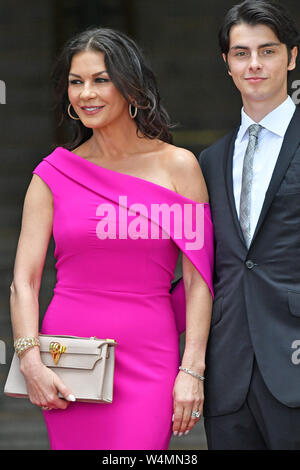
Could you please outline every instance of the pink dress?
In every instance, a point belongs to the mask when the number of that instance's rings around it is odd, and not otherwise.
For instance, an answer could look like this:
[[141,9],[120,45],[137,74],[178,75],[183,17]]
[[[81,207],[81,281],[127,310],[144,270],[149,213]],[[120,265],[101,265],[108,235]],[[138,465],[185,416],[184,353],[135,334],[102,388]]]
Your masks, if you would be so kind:
[[[114,395],[113,404],[71,402],[67,410],[43,411],[48,431],[51,449],[73,450],[163,450],[168,448],[171,435],[173,404],[172,392],[179,365],[179,333],[185,330],[185,303],[183,283],[179,282],[171,295],[169,291],[180,249],[188,256],[206,281],[212,293],[213,235],[209,204],[197,203],[159,185],[139,178],[103,168],[62,147],[58,147],[32,170],[49,186],[54,200],[53,231],[57,276],[53,296],[44,316],[41,332],[45,334],[61,334],[87,337],[112,338],[117,341],[115,371]],[[202,210],[199,240],[193,245],[179,229],[191,216],[184,206],[194,210],[197,206]],[[164,203],[164,212],[172,205],[179,211],[173,225],[159,219],[152,208]],[[180,223],[180,209],[184,217]]]

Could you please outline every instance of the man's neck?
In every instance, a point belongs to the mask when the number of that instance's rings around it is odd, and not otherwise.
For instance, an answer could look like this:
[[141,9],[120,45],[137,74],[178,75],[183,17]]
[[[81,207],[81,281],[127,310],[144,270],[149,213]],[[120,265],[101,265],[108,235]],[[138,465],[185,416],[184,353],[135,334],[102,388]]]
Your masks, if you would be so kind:
[[243,100],[244,111],[254,122],[258,123],[266,116],[283,103],[287,99],[288,95],[286,94],[285,96],[281,96],[278,100],[270,102],[264,101],[254,102],[250,102],[244,99]]

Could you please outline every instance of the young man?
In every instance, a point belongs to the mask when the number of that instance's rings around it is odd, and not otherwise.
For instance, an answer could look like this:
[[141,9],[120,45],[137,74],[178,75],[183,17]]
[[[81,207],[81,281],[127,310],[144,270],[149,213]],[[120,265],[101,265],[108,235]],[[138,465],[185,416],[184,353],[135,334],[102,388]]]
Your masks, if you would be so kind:
[[282,7],[269,1],[247,0],[231,9],[226,16],[219,36],[222,53],[228,72],[241,95],[243,106],[240,126],[200,154],[200,163],[208,188],[215,234],[215,294],[211,330],[206,359],[205,401],[204,406],[205,426],[209,449],[300,449],[300,367],[297,349],[300,345],[300,112],[287,93],[287,75],[295,68],[299,41],[298,31],[293,21]]

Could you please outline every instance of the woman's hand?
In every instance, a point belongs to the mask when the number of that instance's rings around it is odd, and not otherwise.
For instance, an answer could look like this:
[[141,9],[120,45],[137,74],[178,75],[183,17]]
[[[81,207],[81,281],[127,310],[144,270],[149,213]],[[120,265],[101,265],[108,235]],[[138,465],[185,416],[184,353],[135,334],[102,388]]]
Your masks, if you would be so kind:
[[177,376],[173,390],[174,410],[173,431],[174,435],[178,435],[187,434],[200,419],[200,418],[191,417],[192,411],[198,411],[202,414],[204,398],[203,382],[197,378],[190,375],[182,371],[180,371]]
[[[21,371],[25,379],[28,393],[31,403],[40,407],[47,407],[50,409],[66,409],[69,405],[69,401],[75,401],[75,398],[71,391],[65,385],[59,377],[51,369],[46,367],[41,361],[39,362],[35,361],[31,362],[28,357],[21,360]],[[65,399],[58,398],[58,392],[60,392]]]

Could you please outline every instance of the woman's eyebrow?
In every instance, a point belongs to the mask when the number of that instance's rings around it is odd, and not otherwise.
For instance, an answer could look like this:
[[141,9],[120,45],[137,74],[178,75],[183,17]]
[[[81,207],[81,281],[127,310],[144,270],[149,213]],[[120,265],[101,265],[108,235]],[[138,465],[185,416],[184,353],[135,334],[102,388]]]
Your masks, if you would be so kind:
[[[94,74],[92,74],[92,76],[96,76],[107,72],[104,70],[105,71],[101,71]],[[69,75],[71,75],[81,78],[81,76],[77,74],[73,73],[70,72]]]

